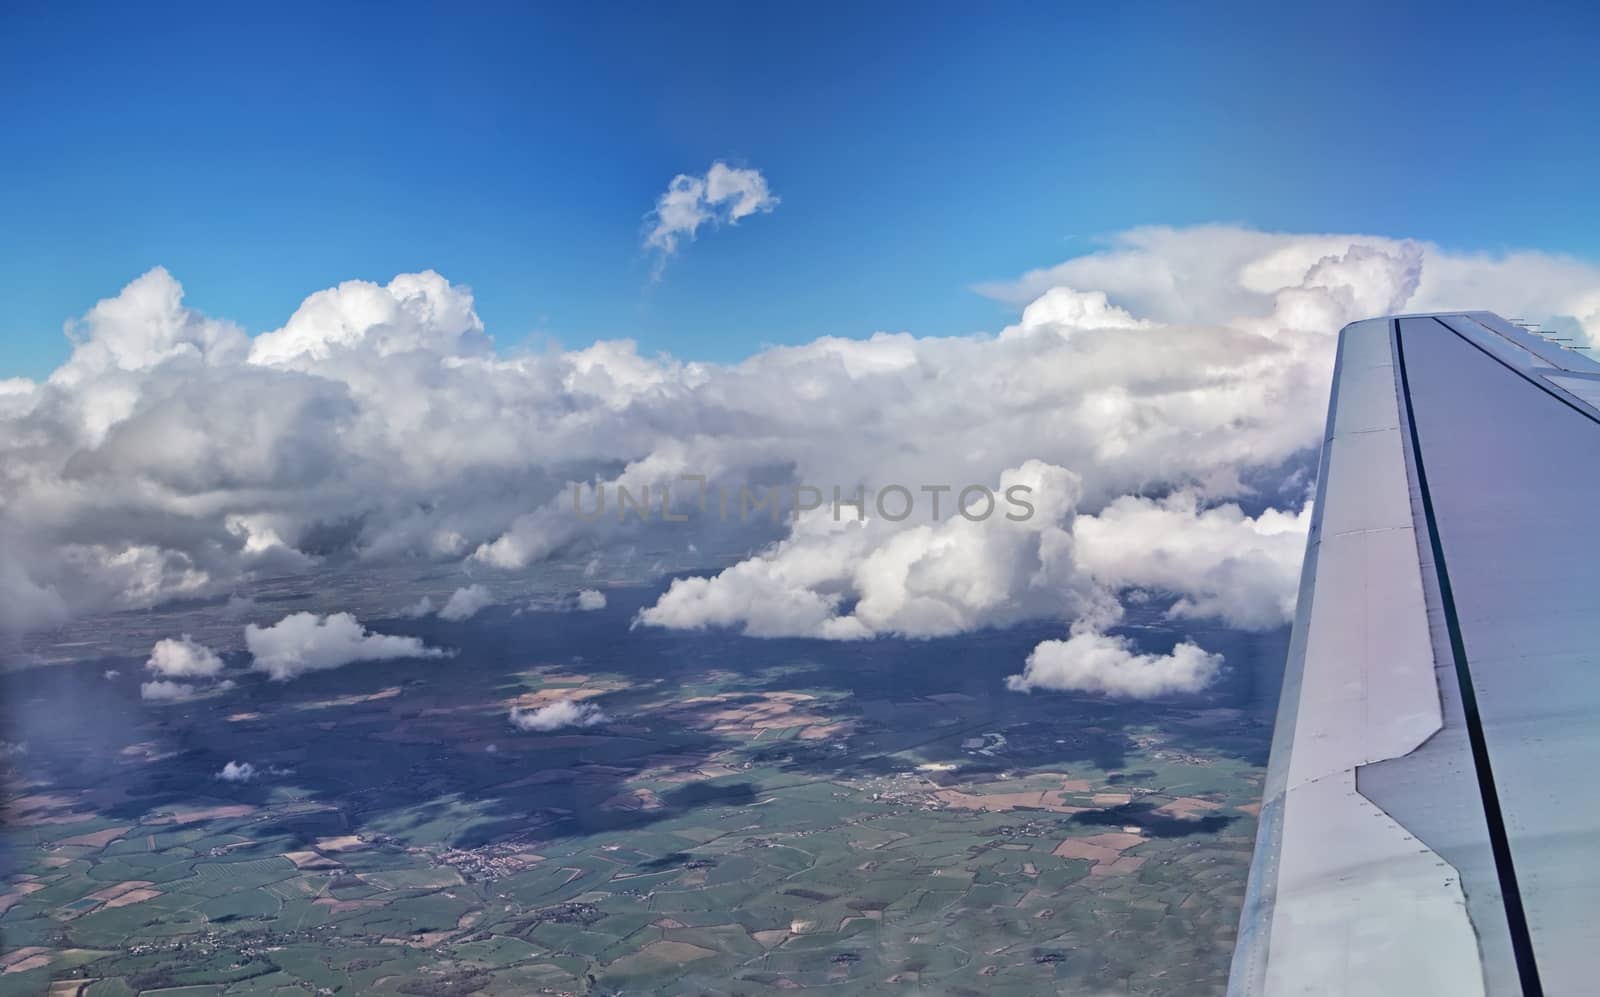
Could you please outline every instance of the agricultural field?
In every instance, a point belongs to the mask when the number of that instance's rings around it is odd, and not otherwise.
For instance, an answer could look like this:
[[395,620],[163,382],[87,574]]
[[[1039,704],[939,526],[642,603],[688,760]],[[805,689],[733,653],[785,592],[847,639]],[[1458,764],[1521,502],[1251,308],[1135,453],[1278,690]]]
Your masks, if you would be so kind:
[[[1051,993],[1216,994],[1224,988],[1253,836],[1272,707],[1261,697],[1282,638],[1230,636],[1231,678],[1212,695],[1165,703],[1116,703],[1085,696],[1008,693],[1001,680],[1042,632],[1016,631],[963,641],[959,654],[937,641],[837,645],[629,631],[627,593],[585,619],[521,614],[427,635],[461,650],[448,661],[365,663],[276,685],[240,671],[237,686],[206,699],[153,707],[103,673],[114,666],[137,680],[138,662],[96,658],[4,672],[5,698],[33,720],[7,733],[4,885],[0,887],[0,995],[605,994],[761,994],[813,987],[836,993],[1046,994]],[[518,729],[507,717],[557,700],[595,705],[605,721],[547,731]],[[256,777],[236,783],[217,778],[227,761],[250,761]]]

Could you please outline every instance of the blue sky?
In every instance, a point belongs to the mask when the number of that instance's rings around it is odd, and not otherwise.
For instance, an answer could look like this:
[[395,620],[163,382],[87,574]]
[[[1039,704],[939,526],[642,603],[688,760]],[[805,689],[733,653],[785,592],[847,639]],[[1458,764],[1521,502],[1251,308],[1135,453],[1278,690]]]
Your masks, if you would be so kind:
[[[1357,2],[1290,10],[1274,6],[1116,5],[1116,9],[1016,6],[1003,18],[949,5],[595,5],[601,9],[375,5],[330,13],[308,6],[161,5],[159,11],[24,2],[0,14],[0,291],[0,376],[43,376],[67,354],[60,324],[158,263],[184,281],[190,304],[261,332],[277,327],[307,293],[339,282],[431,267],[475,289],[480,313],[502,346],[547,333],[570,345],[618,335],[689,358],[736,359],[767,343],[903,329],[931,335],[998,327],[1007,313],[969,288],[1092,249],[1098,236],[1135,225],[1225,221],[1293,231],[1355,231],[1430,239],[1455,248],[1529,247],[1600,258],[1593,178],[1600,175],[1600,73],[1593,61],[1596,14],[1523,4],[1394,12]],[[658,284],[639,242],[644,215],[677,172],[702,172],[716,159],[760,169],[783,202],[776,211],[703,236],[673,259]]]

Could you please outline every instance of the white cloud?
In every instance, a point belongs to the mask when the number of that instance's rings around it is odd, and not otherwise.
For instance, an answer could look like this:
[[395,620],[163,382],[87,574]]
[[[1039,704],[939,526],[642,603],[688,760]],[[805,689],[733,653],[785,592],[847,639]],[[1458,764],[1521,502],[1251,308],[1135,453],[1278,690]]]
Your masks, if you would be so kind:
[[252,668],[266,673],[273,680],[284,681],[307,672],[336,668],[352,662],[409,658],[431,658],[447,656],[448,651],[427,647],[419,638],[376,634],[367,630],[349,613],[341,613],[325,616],[304,612],[289,615],[270,627],[247,625],[245,633],[247,647],[254,658]]
[[1007,688],[1025,693],[1037,689],[1099,693],[1118,698],[1144,698],[1201,691],[1218,676],[1223,658],[1208,653],[1192,642],[1179,643],[1169,655],[1137,654],[1127,639],[1082,628],[1067,639],[1041,642],[1027,658],[1024,672],[1007,678]]
[[476,615],[483,609],[493,605],[495,599],[484,585],[474,584],[466,587],[458,588],[449,598],[438,614],[440,619],[453,622],[465,621]]
[[1312,511],[1309,501],[1297,512],[1269,508],[1255,518],[1247,517],[1235,503],[1204,509],[1194,492],[1179,492],[1163,500],[1123,496],[1096,515],[1079,515],[1073,526],[1078,564],[1100,582],[1117,589],[1136,588],[1181,595],[1170,615],[1182,618],[1218,618],[1239,629],[1262,630],[1287,624],[1293,618],[1300,572]]
[[607,722],[609,718],[600,708],[591,704],[582,704],[568,700],[560,700],[530,711],[513,708],[509,715],[510,722],[520,730],[546,732],[566,727],[589,727]]
[[165,680],[155,680],[142,683],[140,687],[141,699],[148,701],[178,701],[190,699],[198,693],[195,685]]
[[[817,513],[772,527],[746,558],[706,578],[683,579],[643,615],[651,624],[849,638],[884,633],[935,635],[1026,619],[1114,619],[1116,593],[1129,588],[1172,595],[1178,620],[1211,615],[1240,626],[1269,626],[1285,617],[1302,542],[1303,490],[1272,487],[1268,475],[1307,470],[1320,438],[1337,328],[1344,322],[1386,310],[1483,306],[1600,336],[1600,267],[1546,254],[1473,255],[1379,237],[1279,234],[1213,227],[1123,232],[1101,249],[987,290],[1018,305],[1018,320],[993,334],[945,338],[887,334],[766,349],[735,365],[642,356],[625,340],[568,351],[497,353],[465,288],[431,272],[341,285],[309,296],[282,327],[257,338],[184,305],[181,286],[162,269],[143,275],[73,324],[73,356],[46,381],[0,380],[0,628],[37,629],[76,615],[249,590],[255,580],[418,558],[514,571],[560,556],[618,575],[634,570],[621,550],[711,550],[718,515],[694,512],[678,475],[698,473],[733,490],[755,482],[854,487],[989,484],[1032,467],[1057,484],[1052,506],[1029,524],[913,519],[839,524]],[[586,522],[571,509],[571,481],[589,504],[604,490],[673,487],[674,508],[694,513],[690,524]],[[731,219],[761,211],[772,195],[748,176],[712,170],[687,206]],[[682,204],[654,220],[679,241],[707,222]],[[1247,518],[1228,509],[1235,501],[1276,510]]]
[[162,676],[174,678],[207,678],[217,676],[223,670],[223,661],[213,650],[192,640],[187,633],[176,639],[164,639],[156,643],[146,664],[146,668]]
[[119,669],[106,669],[103,673],[103,678],[109,681],[119,677],[121,673]]
[[605,608],[607,601],[605,594],[597,589],[586,589],[579,592],[576,598],[576,608],[580,611],[595,611]]
[[354,353],[371,353],[384,357],[418,353],[426,355],[475,355],[491,345],[469,297],[434,271],[396,276],[386,287],[357,279],[309,296],[282,329],[256,337],[250,347],[250,361],[258,365],[307,368]]
[[[875,516],[859,523],[850,511],[838,522],[827,504],[800,521],[787,539],[713,577],[676,579],[657,603],[640,614],[642,624],[683,629],[739,625],[748,635],[860,639],[889,633],[928,638],[1051,615],[1092,602],[1094,597],[1075,575],[1069,524],[1081,491],[1079,477],[1063,468],[1032,461],[1003,472],[991,488],[997,499],[996,513],[978,523],[959,516],[912,526]],[[1034,513],[1018,522],[1008,516],[1025,514],[1001,503],[1007,494],[1031,503]]]
[[425,595],[412,605],[400,611],[399,616],[407,618],[422,618],[432,615],[436,610],[432,599]]
[[231,759],[214,777],[219,780],[229,782],[248,782],[254,780],[258,774],[258,770],[249,762],[240,763]]
[[704,175],[680,174],[673,178],[667,190],[657,200],[655,208],[647,217],[649,227],[644,237],[644,246],[658,252],[662,260],[676,252],[683,240],[693,240],[699,228],[707,224],[736,224],[741,218],[774,210],[780,199],[771,193],[766,180],[759,170],[731,167],[717,160]]

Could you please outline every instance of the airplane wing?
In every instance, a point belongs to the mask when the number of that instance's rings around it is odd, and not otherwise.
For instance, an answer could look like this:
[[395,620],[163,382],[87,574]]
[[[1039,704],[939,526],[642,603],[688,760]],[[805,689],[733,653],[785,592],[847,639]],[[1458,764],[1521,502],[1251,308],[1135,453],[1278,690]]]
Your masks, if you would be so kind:
[[1350,325],[1341,334],[1317,494],[1229,993],[1238,997],[1288,994],[1522,995],[1600,993],[1600,638],[1594,606],[1600,575],[1600,363],[1487,312],[1379,318]]

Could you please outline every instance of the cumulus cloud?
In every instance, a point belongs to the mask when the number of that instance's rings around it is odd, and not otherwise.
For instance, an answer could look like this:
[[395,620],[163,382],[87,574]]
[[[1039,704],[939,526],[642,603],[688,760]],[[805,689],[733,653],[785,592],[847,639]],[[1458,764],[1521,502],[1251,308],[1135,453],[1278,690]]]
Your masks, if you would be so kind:
[[1007,688],[1025,693],[1037,689],[1099,693],[1118,698],[1144,698],[1201,691],[1216,678],[1222,665],[1222,657],[1203,651],[1197,644],[1185,641],[1165,655],[1136,653],[1128,639],[1083,628],[1064,641],[1052,640],[1039,643],[1027,659],[1023,673],[1007,677]]
[[258,771],[255,766],[248,762],[241,763],[230,759],[221,770],[217,772],[215,778],[222,781],[243,783],[254,780],[258,776]]
[[[611,567],[625,548],[682,550],[722,529],[715,498],[701,508],[685,475],[728,489],[806,483],[824,489],[997,485],[1009,475],[1037,477],[1042,504],[1030,522],[971,522],[945,514],[835,521],[827,507],[752,528],[751,555],[700,578],[680,579],[640,620],[650,625],[850,639],[882,634],[932,636],[1031,619],[1114,621],[1118,594],[1134,589],[1172,596],[1175,622],[1213,616],[1236,626],[1272,627],[1291,605],[1305,522],[1304,489],[1280,487],[1284,475],[1312,473],[1339,326],[1380,311],[1482,306],[1600,336],[1600,267],[1542,253],[1460,254],[1422,243],[1356,235],[1294,235],[1211,227],[1123,232],[1099,249],[984,290],[1018,307],[1018,320],[992,334],[939,338],[890,333],[767,349],[733,365],[641,356],[627,340],[535,353],[499,353],[478,319],[469,290],[430,271],[312,293],[282,327],[251,340],[237,325],[189,309],[173,276],[154,269],[71,324],[73,356],[45,381],[0,380],[0,628],[48,627],[73,614],[154,606],[177,598],[228,595],[260,579],[416,558],[515,571],[558,557]],[[653,219],[662,253],[708,223],[770,208],[771,191],[727,166],[689,179]],[[616,494],[650,489],[651,522],[617,521]],[[669,486],[673,510],[691,517],[665,545],[659,503]],[[574,513],[574,485],[584,510],[610,502],[599,518]]]
[[171,678],[209,678],[218,675],[223,670],[223,661],[213,650],[192,640],[187,633],[176,639],[164,639],[156,643],[146,664],[146,668],[160,675]]
[[141,699],[148,701],[180,701],[192,698],[197,694],[197,688],[194,684],[176,682],[168,680],[153,680],[141,684],[140,689]]
[[427,596],[423,596],[414,604],[400,611],[399,615],[406,618],[423,618],[431,615],[437,610],[431,598]]
[[484,585],[475,584],[455,590],[439,612],[439,618],[447,621],[456,622],[464,621],[476,615],[483,609],[493,605],[494,600],[489,590]]
[[1113,501],[1097,515],[1080,515],[1072,524],[1078,564],[1095,579],[1117,589],[1132,588],[1183,595],[1169,611],[1174,618],[1217,618],[1240,629],[1263,630],[1286,624],[1293,618],[1301,564],[1312,512],[1309,500],[1297,511],[1268,509],[1252,519],[1233,503],[1203,509],[1197,494],[1185,490],[1162,500],[1125,496]]
[[679,174],[673,178],[667,190],[657,200],[655,208],[647,217],[648,227],[643,240],[646,247],[659,253],[661,262],[676,252],[684,239],[693,240],[701,226],[708,224],[733,224],[753,214],[771,212],[779,204],[779,198],[771,193],[766,178],[756,169],[731,167],[718,160],[702,175]]
[[410,658],[434,658],[446,656],[449,652],[426,646],[419,638],[376,634],[367,630],[349,613],[340,613],[322,616],[306,611],[287,616],[269,627],[248,625],[245,632],[246,644],[253,658],[252,669],[264,672],[273,680],[284,681],[307,672],[336,668],[353,662]]
[[789,538],[713,577],[676,579],[657,603],[639,614],[643,624],[682,629],[735,625],[754,637],[802,636],[854,640],[887,634],[921,637],[942,636],[1076,609],[1095,597],[1076,576],[1069,525],[1081,492],[1081,480],[1072,472],[1037,460],[1002,472],[992,493],[1026,500],[1032,513],[1025,516],[1021,507],[977,521],[959,515],[910,526],[877,515],[861,521],[849,513],[837,520],[832,506],[819,508],[797,523]]
[[512,709],[509,715],[510,723],[520,730],[527,731],[547,732],[566,727],[589,727],[607,722],[609,718],[599,707],[562,699],[533,710]]
[[603,592],[595,589],[586,589],[579,592],[576,598],[576,609],[580,611],[595,611],[605,608],[607,600]]

